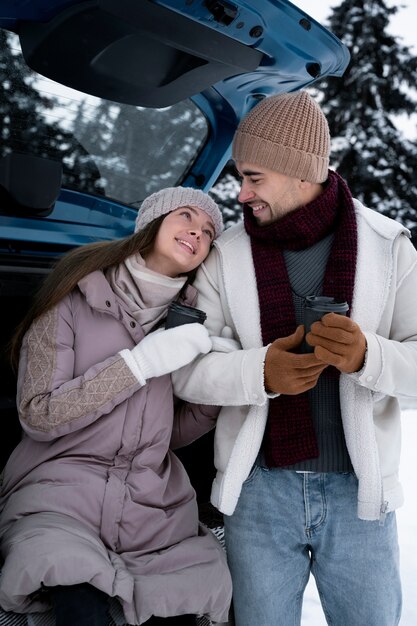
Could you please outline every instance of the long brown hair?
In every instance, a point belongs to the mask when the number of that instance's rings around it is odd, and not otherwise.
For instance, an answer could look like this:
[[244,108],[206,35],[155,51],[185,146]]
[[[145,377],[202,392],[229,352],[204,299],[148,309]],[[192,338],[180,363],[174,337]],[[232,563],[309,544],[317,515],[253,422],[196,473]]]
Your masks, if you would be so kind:
[[[41,315],[53,307],[75,288],[79,281],[84,277],[94,271],[103,270],[121,263],[127,258],[138,252],[143,256],[152,250],[159,228],[166,215],[162,215],[154,220],[141,230],[134,234],[119,240],[107,242],[97,242],[81,246],[70,251],[59,260],[36,293],[26,314],[18,326],[9,344],[10,360],[13,370],[17,370],[21,345],[25,334],[33,322]],[[187,274],[187,280],[183,289],[194,280],[197,268]]]

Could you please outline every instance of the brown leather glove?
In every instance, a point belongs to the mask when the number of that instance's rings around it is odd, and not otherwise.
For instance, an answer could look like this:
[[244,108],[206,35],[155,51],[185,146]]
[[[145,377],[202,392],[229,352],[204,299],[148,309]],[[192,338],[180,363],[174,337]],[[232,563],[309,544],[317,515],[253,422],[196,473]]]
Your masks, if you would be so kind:
[[304,328],[301,324],[292,335],[275,340],[270,346],[266,354],[264,370],[265,387],[268,392],[291,395],[296,395],[304,392],[315,386],[321,373],[328,365],[318,360],[314,353],[308,354],[298,354],[291,352],[301,344],[304,334]]
[[366,349],[366,339],[359,326],[354,321],[347,317],[333,313],[327,313],[321,320],[312,324],[311,331],[306,336],[306,341],[315,348],[314,353],[319,360],[329,365],[333,365],[342,372],[347,373],[352,373],[358,371],[363,367]]

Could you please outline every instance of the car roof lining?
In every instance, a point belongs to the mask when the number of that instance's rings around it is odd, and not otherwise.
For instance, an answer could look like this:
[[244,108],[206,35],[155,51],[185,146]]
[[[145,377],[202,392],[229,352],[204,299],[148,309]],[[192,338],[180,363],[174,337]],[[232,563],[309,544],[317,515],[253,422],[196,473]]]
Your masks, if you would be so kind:
[[83,92],[120,103],[159,108],[171,105],[200,92],[214,84],[231,76],[256,70],[263,58],[262,53],[215,30],[148,0],[94,0],[70,6],[47,22],[20,22],[18,32],[25,61],[35,71],[58,82]]

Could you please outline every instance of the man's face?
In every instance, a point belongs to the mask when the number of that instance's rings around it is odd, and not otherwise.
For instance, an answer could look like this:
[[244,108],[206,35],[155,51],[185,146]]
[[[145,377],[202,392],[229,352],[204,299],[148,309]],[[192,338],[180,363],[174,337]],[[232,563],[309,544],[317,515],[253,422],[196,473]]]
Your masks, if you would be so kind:
[[244,162],[236,162],[236,167],[241,177],[241,188],[238,198],[239,202],[247,204],[252,209],[254,217],[260,225],[266,225],[278,220],[284,216],[310,201],[306,196],[306,184],[301,180],[252,164]]

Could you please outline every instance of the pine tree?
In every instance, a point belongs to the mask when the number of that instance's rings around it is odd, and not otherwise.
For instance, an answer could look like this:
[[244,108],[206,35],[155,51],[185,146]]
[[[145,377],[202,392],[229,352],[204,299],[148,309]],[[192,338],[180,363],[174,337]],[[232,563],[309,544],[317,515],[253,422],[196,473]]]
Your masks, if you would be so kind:
[[215,184],[210,190],[210,194],[218,204],[222,211],[225,228],[229,227],[243,219],[242,206],[237,199],[240,189],[240,184],[237,175],[236,169],[231,159],[225,166]]
[[329,20],[328,28],[346,44],[351,54],[350,63],[342,78],[326,78],[318,85],[323,97],[320,101],[329,123],[332,140],[332,165],[348,182],[354,196],[370,207],[399,221],[409,227],[417,242],[417,145],[405,137],[395,126],[395,117],[401,114],[411,115],[416,109],[416,103],[412,97],[410,89],[415,89],[417,82],[417,57],[413,56],[410,48],[401,44],[400,38],[390,34],[387,30],[391,16],[397,12],[398,7],[388,7],[384,0],[344,0],[340,6],[334,8]]
[[4,156],[13,150],[19,152],[27,151],[30,145],[30,152],[39,156],[47,156],[51,148],[59,150],[59,142],[61,137],[52,137],[50,131],[50,125],[46,122],[42,113],[53,108],[54,104],[54,99],[41,94],[33,85],[34,79],[18,51],[18,45],[17,38],[4,30],[0,30],[0,83],[2,90],[2,97],[0,101],[0,155]]
[[103,100],[98,100],[98,104],[89,104],[85,98],[78,103],[75,117],[70,126],[71,136],[65,156],[63,160],[64,166],[64,182],[66,186],[73,187],[78,190],[101,195],[110,195],[109,188],[108,170],[113,168],[108,167],[107,151],[111,140],[114,121],[111,114],[113,104]]
[[189,166],[205,138],[206,122],[199,109],[188,102],[181,102],[169,107],[157,109],[121,105],[120,114],[114,123],[111,142],[107,154],[124,155],[119,160],[119,166],[123,166],[124,181],[120,180],[119,197],[123,198],[126,203],[139,205],[146,196],[164,186],[173,186]]
[[[38,156],[55,159],[62,162],[64,185],[80,190],[101,193],[96,183],[100,175],[85,150],[70,131],[61,122],[56,111],[60,104],[58,98],[47,93],[39,86],[39,77],[30,70],[23,59],[17,36],[0,28],[0,83],[2,91],[0,102],[0,157],[7,155],[12,151],[28,153]],[[79,115],[77,123],[81,123]]]

